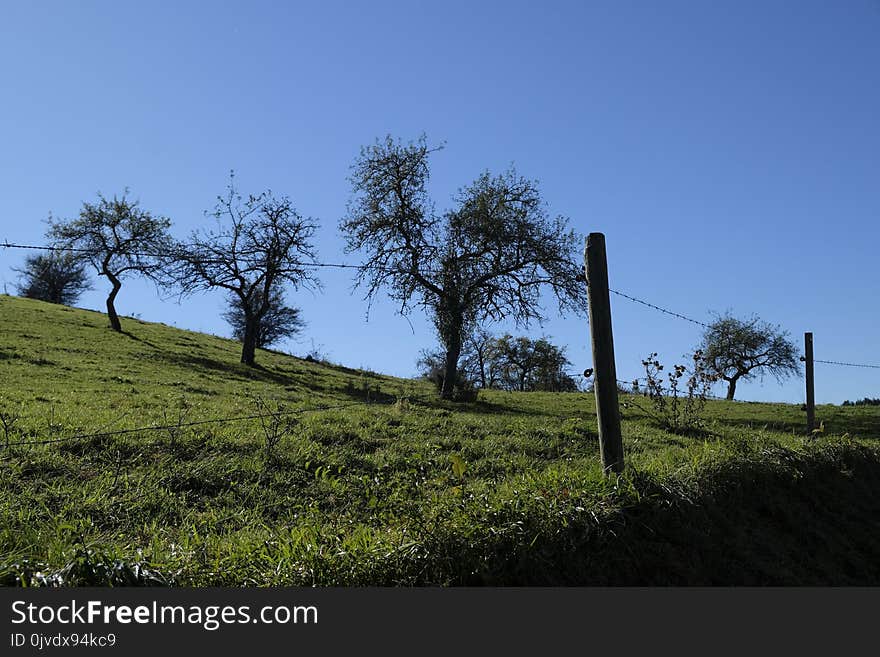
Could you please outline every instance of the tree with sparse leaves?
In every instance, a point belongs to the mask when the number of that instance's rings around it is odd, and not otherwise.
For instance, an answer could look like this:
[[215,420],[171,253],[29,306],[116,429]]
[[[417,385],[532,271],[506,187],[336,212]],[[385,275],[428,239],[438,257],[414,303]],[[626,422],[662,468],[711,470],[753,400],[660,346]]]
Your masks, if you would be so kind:
[[315,262],[315,253],[311,241],[317,227],[311,220],[301,217],[288,197],[276,197],[269,191],[243,198],[234,187],[234,177],[230,176],[226,195],[219,196],[215,208],[205,214],[216,222],[214,227],[194,232],[189,242],[176,248],[166,273],[166,284],[177,288],[183,296],[198,290],[223,289],[237,300],[237,306],[243,315],[241,363],[255,366],[255,350],[258,345],[261,321],[269,313],[282,285],[288,284],[295,289],[321,287],[310,265]]
[[72,253],[52,250],[47,253],[28,256],[23,269],[13,269],[21,275],[18,286],[19,294],[24,297],[58,304],[71,305],[75,303],[82,293],[91,288],[86,269],[86,265]]
[[747,380],[766,373],[781,381],[800,372],[798,347],[789,337],[789,333],[754,316],[747,319],[739,319],[728,313],[718,317],[704,331],[700,348],[706,367],[729,384],[726,399],[733,401],[738,381]]
[[485,172],[455,196],[453,208],[438,214],[428,196],[429,157],[432,152],[423,136],[417,142],[404,144],[390,137],[362,150],[352,169],[353,198],[340,228],[347,241],[347,252],[361,251],[366,256],[356,282],[365,286],[370,300],[383,288],[400,306],[399,312],[406,315],[414,305],[424,307],[430,313],[444,349],[444,381],[440,396],[451,400],[465,338],[480,324],[510,317],[521,327],[543,316],[538,293],[547,288],[555,295],[561,309],[586,313],[587,299],[578,249],[579,241],[563,216],[550,218],[535,182],[520,176],[512,169],[496,176]]
[[[300,333],[305,326],[305,322],[301,318],[301,309],[287,306],[281,290],[274,290],[272,294],[268,308],[260,318],[256,333],[256,348],[266,348],[284,339],[292,337]],[[247,313],[239,296],[231,293],[228,300],[229,307],[223,316],[233,329],[233,337],[243,343],[247,323]],[[259,307],[263,301],[258,293],[253,300],[254,305]],[[255,309],[251,309],[251,315],[255,314]]]
[[84,202],[78,218],[65,221],[56,221],[50,217],[47,236],[55,247],[72,252],[79,261],[91,263],[100,276],[106,277],[112,286],[105,303],[110,324],[115,331],[123,330],[115,307],[115,300],[122,286],[122,279],[132,275],[141,275],[155,280],[159,275],[163,256],[171,241],[168,232],[171,221],[164,217],[154,217],[150,212],[140,209],[138,201],[129,201],[127,189],[121,197],[106,198],[100,194],[96,203]]

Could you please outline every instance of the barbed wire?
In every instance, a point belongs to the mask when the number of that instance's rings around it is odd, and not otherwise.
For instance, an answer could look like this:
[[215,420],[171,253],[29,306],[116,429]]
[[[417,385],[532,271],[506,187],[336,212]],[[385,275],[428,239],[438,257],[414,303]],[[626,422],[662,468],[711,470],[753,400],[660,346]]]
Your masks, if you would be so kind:
[[[94,249],[24,244],[3,241],[0,247],[9,249],[32,250],[55,252],[62,252],[81,253],[95,255],[100,252]],[[291,261],[292,265],[304,267],[350,269],[362,270],[375,267],[367,265],[358,265],[347,263],[331,263],[312,261]],[[149,257],[154,258],[171,257],[175,255],[175,250],[151,252],[118,250],[117,254],[138,257]],[[204,264],[225,262],[228,260],[217,258],[195,258],[190,261]],[[399,269],[384,267],[377,267],[383,271],[400,271]],[[191,248],[186,244],[184,248]]]
[[[308,261],[292,261],[292,265],[309,268],[325,268],[348,269],[361,271],[371,269],[396,273],[406,273],[405,270],[395,268],[372,265],[359,265],[347,263]],[[705,328],[710,328],[709,324],[621,291],[609,288],[609,292],[633,302],[665,314]],[[95,250],[91,249],[12,243],[7,240],[0,244],[3,248],[16,249],[69,252],[73,252],[95,254]],[[874,369],[880,369],[880,365],[853,363],[814,359],[814,362],[833,365]],[[167,257],[174,254],[174,250],[166,252],[136,252],[120,251],[126,255],[144,257]],[[195,260],[203,263],[212,262],[221,262],[221,259],[199,259]],[[436,274],[441,273],[434,270],[421,270],[426,274]],[[182,246],[187,249],[187,244]]]
[[[678,313],[644,300],[619,291],[608,288],[610,292],[634,302],[648,307],[668,315],[696,324],[705,328],[710,328],[709,324]],[[880,369],[880,365],[859,363],[854,363],[826,360],[814,359],[813,363],[821,363],[841,366],[856,367],[875,369]]]
[[668,315],[696,324],[703,327],[708,328],[709,326],[707,323],[697,320],[659,306],[657,305],[622,292],[609,288],[610,292],[634,302],[648,307]]
[[[615,379],[620,391],[629,394],[649,394],[649,388],[647,385],[649,381],[647,377],[634,377],[628,380]],[[568,372],[564,373],[571,377],[581,376],[585,378],[592,378],[593,374],[592,368],[588,368],[585,372],[578,373]],[[662,392],[670,393],[673,392],[672,388],[662,385],[658,385],[654,387]],[[714,399],[724,399],[724,397],[719,396],[709,393],[704,396]],[[644,382],[644,387],[637,384]],[[589,376],[585,376],[587,371],[590,372]],[[684,392],[681,388],[678,393]]]
[[835,365],[842,366],[855,367],[876,369],[880,369],[880,365],[868,364],[863,364],[843,362],[814,359],[813,363],[819,363]]

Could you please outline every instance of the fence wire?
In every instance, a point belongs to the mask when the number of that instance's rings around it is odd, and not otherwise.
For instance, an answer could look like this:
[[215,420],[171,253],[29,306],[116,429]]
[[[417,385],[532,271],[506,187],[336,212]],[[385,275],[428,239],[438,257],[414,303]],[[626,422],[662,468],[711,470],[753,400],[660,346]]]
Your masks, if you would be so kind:
[[[384,404],[365,400],[342,403],[341,404],[282,410],[275,412],[259,413],[236,416],[211,418],[186,422],[144,426],[140,427],[97,432],[85,434],[78,434],[51,439],[3,443],[0,447],[27,446],[34,446],[134,434],[147,432],[176,430],[212,424],[223,424],[251,420],[259,420],[301,415],[307,413],[344,409],[356,406],[389,407],[394,404]],[[399,398],[417,402],[435,399],[437,397],[400,395]]]
[[[80,253],[97,256],[100,252],[94,249],[47,246],[13,243],[4,241],[0,246],[8,249],[35,250],[53,252],[63,252]],[[369,268],[376,269],[376,267],[346,263],[332,263],[313,261],[291,261],[291,265],[310,268],[332,268],[362,270]],[[165,258],[174,256],[175,251],[157,252],[148,252],[117,250],[116,254],[136,257],[155,258]],[[203,264],[228,262],[228,259],[212,258],[193,258],[188,261]],[[393,268],[378,268],[384,271],[400,271]]]
[[[633,302],[669,316],[706,328],[710,328],[710,324],[693,318],[624,292],[609,288],[609,292]],[[377,269],[387,272],[406,273],[398,269],[346,263],[324,262],[315,261],[301,262],[297,261],[291,264],[308,268],[327,268],[346,269],[362,271],[368,269]],[[72,252],[95,254],[95,249],[71,248],[15,243],[5,241],[0,245],[4,248],[15,249]],[[880,365],[861,363],[855,363],[827,360],[814,359],[814,363],[819,363],[832,365],[873,369],[880,369]],[[166,257],[173,255],[174,251],[162,252],[133,252],[122,251],[118,253],[132,256],[149,257]],[[221,262],[217,259],[197,259],[198,262],[206,263],[211,262]],[[437,274],[437,271],[427,271],[423,273]]]
[[610,288],[609,291],[614,294],[668,315],[690,322],[703,327],[708,328],[708,324],[662,307],[644,300]]
[[854,367],[877,369],[880,369],[880,365],[868,364],[863,364],[843,362],[822,360],[814,359],[813,362],[818,363],[828,364],[841,366]]

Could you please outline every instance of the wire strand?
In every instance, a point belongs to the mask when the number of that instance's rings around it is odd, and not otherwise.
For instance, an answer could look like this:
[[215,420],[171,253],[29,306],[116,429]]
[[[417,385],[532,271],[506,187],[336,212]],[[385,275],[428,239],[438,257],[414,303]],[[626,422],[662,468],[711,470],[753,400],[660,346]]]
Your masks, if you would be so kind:
[[686,316],[659,306],[644,300],[610,288],[609,291],[617,295],[639,304],[643,305],[668,315],[696,324],[703,327],[707,328],[710,326],[703,322]]
[[[705,328],[710,328],[709,324],[663,307],[645,300],[617,290],[609,288],[609,292],[633,302],[655,310],[666,315],[680,319]],[[386,272],[407,273],[399,269],[370,265],[357,265],[348,263],[310,262],[303,262],[295,261],[290,264],[303,267],[347,269],[358,270],[376,269]],[[95,253],[95,249],[73,248],[15,243],[5,241],[0,245],[4,248],[13,249],[52,251],[86,253]],[[880,365],[855,363],[814,359],[815,363],[874,369],[880,369]],[[165,257],[173,254],[173,251],[163,253],[133,252],[122,252],[126,255],[144,257]],[[218,259],[203,259],[198,262],[218,262]],[[437,271],[427,271],[423,273],[437,274]]]
[[[96,253],[95,249],[35,245],[12,243],[4,241],[0,246],[11,249],[32,250],[37,250],[55,252],[66,252],[92,254]],[[345,263],[336,263],[292,261],[291,264],[304,267],[327,268],[355,269],[359,270],[371,268],[370,266]],[[166,257],[174,255],[174,251],[162,252],[121,251],[117,254],[139,257]],[[217,258],[199,258],[192,261],[202,263],[214,263],[224,261]],[[379,268],[385,271],[400,271],[392,268]]]
[[[275,418],[308,413],[342,409],[361,405],[376,406],[376,403],[368,401],[356,401],[333,405],[329,405],[280,411],[273,413],[263,413],[217,418],[212,418],[187,422],[158,425],[150,425],[141,427],[74,435],[59,438],[33,441],[21,441],[6,443],[4,447],[21,446],[33,446],[108,437],[153,431],[173,430],[211,424],[222,424],[248,420]],[[427,396],[413,397],[404,395],[402,396],[412,401],[423,401],[431,398]],[[382,404],[382,406],[389,406],[392,404]]]
[[876,369],[880,369],[880,365],[868,364],[863,364],[843,362],[822,360],[814,359],[813,363],[819,363],[835,365],[842,366],[855,367]]

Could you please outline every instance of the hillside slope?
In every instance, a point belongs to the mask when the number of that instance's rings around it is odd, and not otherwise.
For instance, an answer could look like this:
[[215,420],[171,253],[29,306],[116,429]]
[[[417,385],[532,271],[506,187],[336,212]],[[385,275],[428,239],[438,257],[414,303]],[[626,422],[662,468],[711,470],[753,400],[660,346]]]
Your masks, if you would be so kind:
[[0,412],[6,423],[0,456],[0,581],[6,584],[346,585],[497,584],[880,584],[880,409],[820,407],[827,434],[811,442],[800,435],[804,415],[790,405],[714,402],[708,407],[706,430],[696,437],[667,434],[658,427],[640,397],[623,397],[623,423],[628,469],[622,478],[604,478],[599,463],[592,395],[487,392],[475,404],[455,405],[439,402],[428,385],[260,350],[257,370],[239,365],[237,342],[128,319],[123,335],[110,331],[102,314],[0,295]]

